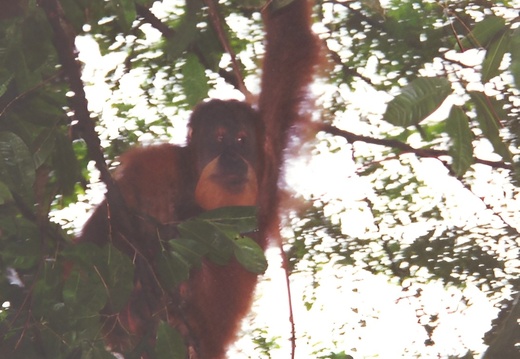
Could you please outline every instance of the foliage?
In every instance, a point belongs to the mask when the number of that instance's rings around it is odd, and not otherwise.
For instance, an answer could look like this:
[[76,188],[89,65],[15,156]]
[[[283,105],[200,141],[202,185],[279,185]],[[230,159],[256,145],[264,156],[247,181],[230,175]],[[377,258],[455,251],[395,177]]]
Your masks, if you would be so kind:
[[[289,218],[288,256],[293,273],[311,273],[310,286],[318,293],[317,273],[326,265],[348,266],[387,276],[390,282],[403,286],[441,281],[447,287],[463,288],[475,284],[504,310],[487,339],[487,345],[499,342],[501,325],[511,319],[508,313],[518,313],[511,300],[519,290],[519,217],[511,203],[518,203],[520,127],[520,27],[517,1],[393,1],[319,1],[315,4],[316,28],[323,40],[327,65],[318,81],[326,85],[317,100],[325,124],[317,147],[333,153],[341,136],[350,142],[358,176],[370,189],[351,206],[340,197],[312,198],[310,206]],[[59,56],[64,44],[55,40],[55,32],[39,0],[0,3],[0,303],[5,303],[0,315],[0,349],[14,358],[112,358],[103,346],[99,310],[109,302],[116,307],[123,306],[131,288],[134,266],[128,258],[112,247],[72,246],[70,228],[49,220],[57,211],[83,200],[90,189],[89,158],[81,127],[76,125],[74,97],[68,81],[71,75]],[[182,128],[187,110],[222,86],[238,89],[241,78],[252,88],[257,84],[262,48],[262,30],[259,11],[264,2],[219,1],[219,17],[233,54],[227,53],[202,0],[158,4],[143,0],[96,1],[61,0],[69,32],[97,44],[100,64],[115,54],[121,55],[117,63],[98,67],[95,79],[83,78],[107,162],[112,163],[122,151],[138,143],[169,139],[175,129]],[[158,266],[164,285],[178,285],[205,254],[220,264],[233,255],[252,272],[263,273],[267,263],[252,240],[237,235],[254,228],[254,212],[237,212],[231,209],[181,224],[179,239],[171,241]],[[446,172],[461,198],[446,190],[439,195],[432,188],[432,181],[420,173],[433,164]],[[352,94],[360,88],[385,99],[387,106],[382,111],[361,109]],[[157,358],[166,357],[179,334],[162,324],[157,337]],[[369,216],[371,223],[354,234],[341,223],[359,211]],[[267,356],[277,344],[263,335],[256,338],[257,350]],[[492,182],[500,200],[478,191],[481,181]],[[356,357],[356,353],[340,348],[323,348],[332,357]],[[100,77],[108,96],[98,105],[93,95]],[[239,74],[233,67],[231,56],[238,58]],[[477,204],[464,207],[459,201],[471,201]],[[304,303],[311,309],[313,296]],[[500,344],[507,350],[512,341]]]

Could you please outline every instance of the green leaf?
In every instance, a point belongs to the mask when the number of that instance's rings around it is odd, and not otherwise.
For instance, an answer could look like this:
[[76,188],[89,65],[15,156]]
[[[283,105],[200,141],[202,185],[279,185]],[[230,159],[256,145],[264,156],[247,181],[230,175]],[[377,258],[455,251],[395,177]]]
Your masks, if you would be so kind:
[[171,327],[167,322],[161,321],[159,324],[157,332],[156,353],[156,359],[183,359],[187,357],[187,351],[181,334],[175,329]]
[[185,94],[187,103],[191,106],[195,106],[197,104],[203,99],[207,97],[210,87],[208,83],[208,79],[205,72],[206,71],[195,55],[189,55],[185,63],[182,68],[182,85],[184,94]]
[[515,29],[511,36],[510,47],[511,59],[510,70],[513,75],[517,89],[520,89],[520,27]]
[[461,40],[462,47],[462,51],[466,50],[470,48],[481,48],[486,47],[489,43],[495,36],[499,32],[504,30],[505,24],[504,18],[496,16],[490,16],[475,24],[473,29],[465,38]]
[[469,126],[468,119],[466,115],[462,109],[454,106],[451,110],[446,122],[446,130],[452,141],[449,147],[449,152],[452,157],[453,161],[452,167],[457,177],[464,175],[473,162],[473,149],[472,144],[473,134]]
[[0,78],[0,97],[1,97],[5,94],[7,90],[9,85],[13,79],[15,77],[11,74],[8,74],[10,75],[6,78]]
[[406,127],[419,124],[423,120],[433,113],[443,102],[451,92],[451,84],[446,78],[440,77],[430,77],[426,78],[417,78],[403,88],[402,93],[389,102],[385,113],[383,119],[388,122],[396,126]]
[[116,19],[119,24],[123,30],[123,31],[128,32],[131,28],[133,23],[137,16],[134,0],[116,0],[108,3],[111,3],[115,13],[117,14]]
[[21,138],[10,132],[0,132],[0,179],[9,187],[11,191],[16,193],[26,199],[32,197],[32,187],[35,180],[35,168],[33,159],[28,148]]
[[79,167],[76,155],[75,155],[71,141],[63,134],[56,134],[56,150],[53,157],[55,172],[61,190],[63,194],[68,195],[74,193],[74,188],[76,183],[79,179]]
[[254,206],[231,206],[214,209],[210,211],[202,212],[197,218],[206,220],[212,222],[227,224],[234,227],[237,232],[244,233],[254,231],[257,227],[257,218],[256,220],[257,208]]
[[0,182],[0,205],[3,205],[13,200],[11,193],[8,186],[4,183],[1,180]]
[[62,299],[61,294],[63,279],[63,272],[60,267],[51,261],[45,261],[34,285],[32,292],[31,301],[32,299],[31,312],[37,317],[41,317],[48,320],[53,318],[58,310],[59,312],[59,304],[62,304]]
[[[213,27],[209,27],[209,28],[202,32],[197,32],[197,37],[194,43],[197,49],[204,49],[204,51],[197,55],[204,59],[199,61],[204,64],[206,69],[208,69],[214,72],[219,72],[219,66],[223,53],[223,49],[217,33],[215,31]],[[237,43],[233,42],[233,49],[238,53],[240,49]],[[228,38],[233,35],[228,34]]]
[[[112,283],[110,282],[116,278],[126,279],[113,274],[122,271],[121,268],[113,269],[112,273],[110,267],[111,263],[118,267],[121,265],[122,260],[116,259],[117,253],[113,247],[109,246],[100,247],[92,243],[87,242],[83,242],[66,247],[61,253],[65,260],[75,264],[65,283],[63,291],[63,296],[64,300],[71,312],[78,315],[96,315],[104,306],[109,298]],[[124,287],[128,284],[120,284]]]
[[510,39],[510,35],[508,31],[504,31],[503,33],[493,39],[489,45],[482,65],[482,82],[485,83],[491,79],[499,74],[499,67],[506,52],[509,48]]
[[[5,264],[16,269],[27,270],[34,267],[39,261],[41,257],[41,245],[36,232],[36,228],[27,227],[28,228],[17,228],[20,235],[8,242],[2,251],[0,257]],[[22,237],[23,234],[33,234],[30,236]],[[9,228],[2,227],[2,230],[8,231]],[[24,223],[20,221],[19,225],[24,225]]]
[[70,312],[76,315],[81,316],[95,315],[104,307],[107,301],[107,292],[103,282],[93,266],[91,269],[87,271],[77,268],[73,269],[65,281],[63,289],[63,299]]
[[175,288],[181,283],[189,278],[189,274],[190,266],[181,256],[174,252],[162,251],[159,256],[157,264],[158,275],[162,285],[167,288]]
[[216,263],[220,264],[224,264],[228,262],[233,250],[232,243],[233,238],[230,238],[223,228],[210,222],[195,218],[191,220],[184,222],[177,227],[181,236],[181,237],[195,240],[204,245],[208,248],[207,257]]
[[248,237],[241,237],[237,239],[236,238],[235,243],[234,253],[239,263],[247,270],[251,272],[259,274],[263,274],[267,268],[268,264],[263,250],[254,240]]
[[500,114],[503,112],[499,103],[495,100],[490,98],[484,94],[479,92],[468,92],[475,105],[479,126],[485,136],[491,143],[496,153],[500,155],[506,161],[512,162],[512,155],[507,146],[502,140],[499,133],[499,127],[501,120]]
[[53,128],[47,129],[47,128],[40,132],[40,133],[34,142],[32,147],[33,149],[33,156],[36,168],[39,168],[49,157],[55,148],[56,136],[56,127],[51,127]]
[[39,336],[41,336],[41,342],[42,348],[47,356],[55,358],[60,358],[60,352],[62,348],[63,343],[61,338],[57,335],[57,333],[52,330],[47,326],[43,326],[41,331],[39,332]]
[[111,305],[111,309],[116,312],[123,308],[127,301],[134,287],[133,281],[134,277],[134,265],[129,257],[110,244],[103,248],[108,252],[107,256],[108,258],[108,283],[109,297]]
[[178,24],[174,29],[175,31],[172,36],[168,37],[166,47],[167,57],[169,61],[177,61],[184,53],[188,48],[196,39],[198,35],[199,30],[197,28],[197,17],[193,14],[185,14],[184,16]]
[[208,248],[199,242],[191,239],[183,238],[177,238],[168,242],[171,249],[176,253],[182,257],[191,267],[196,266],[200,266],[202,257],[207,254]]

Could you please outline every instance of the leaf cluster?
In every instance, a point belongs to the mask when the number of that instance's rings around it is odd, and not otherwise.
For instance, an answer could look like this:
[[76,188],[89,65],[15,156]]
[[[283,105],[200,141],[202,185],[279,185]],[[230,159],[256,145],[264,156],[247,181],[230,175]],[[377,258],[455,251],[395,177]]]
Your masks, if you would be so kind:
[[227,207],[206,212],[195,218],[186,221],[178,225],[179,237],[167,242],[170,249],[163,252],[158,263],[159,277],[163,282],[164,287],[175,287],[188,278],[190,269],[201,265],[202,258],[206,257],[213,262],[220,265],[225,265],[234,257],[246,269],[253,273],[262,274],[267,268],[267,263],[263,251],[254,239],[256,227],[256,207]]

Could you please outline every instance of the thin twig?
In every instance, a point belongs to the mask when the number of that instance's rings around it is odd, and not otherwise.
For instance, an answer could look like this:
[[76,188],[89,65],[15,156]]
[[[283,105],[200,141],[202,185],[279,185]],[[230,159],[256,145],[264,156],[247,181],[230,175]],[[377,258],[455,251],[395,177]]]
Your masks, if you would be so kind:
[[237,86],[240,91],[244,94],[246,98],[246,102],[251,102],[253,98],[252,94],[249,91],[246,87],[242,76],[241,69],[236,58],[236,54],[232,48],[228,39],[225,33],[221,18],[219,14],[218,7],[214,0],[203,0],[209,10],[209,15],[213,26],[219,38],[219,40],[226,53],[228,53],[231,59],[231,63],[235,77],[237,80]]
[[290,340],[291,346],[291,358],[294,359],[295,354],[296,350],[296,330],[294,318],[294,314],[292,298],[292,293],[290,280],[289,261],[287,257],[287,253],[283,250],[283,246],[279,246],[282,260],[282,265],[285,275],[285,280],[288,302],[289,321],[291,326],[291,332],[290,330],[291,336]]

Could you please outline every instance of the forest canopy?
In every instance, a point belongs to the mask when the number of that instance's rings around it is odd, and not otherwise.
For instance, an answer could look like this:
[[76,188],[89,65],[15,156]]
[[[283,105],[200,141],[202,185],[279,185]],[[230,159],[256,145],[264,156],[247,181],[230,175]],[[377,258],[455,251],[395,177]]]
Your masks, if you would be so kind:
[[[296,357],[343,358],[383,357],[520,358],[520,190],[520,5],[519,1],[351,0],[316,0],[313,7],[313,28],[321,42],[323,62],[308,93],[314,104],[311,124],[294,132],[295,141],[288,150],[285,185],[288,199],[282,210],[284,247],[294,288],[292,300],[296,310]],[[71,245],[88,212],[99,202],[120,154],[133,146],[164,142],[182,143],[186,135],[186,121],[193,106],[208,97],[235,98],[254,102],[259,95],[264,33],[261,14],[265,1],[31,0],[1,0],[0,5],[0,304],[0,350],[16,358],[114,358],[103,346],[98,313],[108,300],[124,302],[130,291],[133,269],[130,259],[110,248],[80,248]],[[268,358],[289,357],[289,331],[275,334],[266,323],[270,314],[258,306],[247,322],[234,357]],[[177,335],[165,327],[158,333],[157,358],[170,358]],[[386,314],[397,309],[402,318],[390,331],[378,332]],[[80,263],[87,275],[65,279],[69,261]],[[399,327],[421,329],[412,339],[400,333]],[[476,323],[470,333],[463,325],[463,317]],[[238,226],[251,225],[252,215],[238,220]],[[267,289],[259,293],[260,301],[275,295]],[[171,281],[176,284],[188,275],[187,270]],[[483,299],[486,314],[474,310]],[[265,267],[248,257],[245,265]],[[373,333],[380,333],[378,346],[373,343]],[[311,322],[321,315],[320,329]]]

